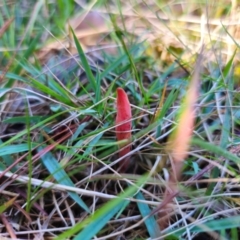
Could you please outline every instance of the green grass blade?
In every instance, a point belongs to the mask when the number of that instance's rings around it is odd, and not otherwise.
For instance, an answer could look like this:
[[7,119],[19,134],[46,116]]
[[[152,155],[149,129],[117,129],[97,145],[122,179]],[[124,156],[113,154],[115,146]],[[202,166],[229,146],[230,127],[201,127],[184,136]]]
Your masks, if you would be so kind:
[[124,205],[126,202],[130,202],[128,201],[123,201],[116,206],[110,209],[112,210],[108,212],[100,217],[99,217],[92,221],[91,222],[83,231],[76,236],[75,235],[74,240],[80,240],[84,239],[89,240],[93,238],[107,223]]
[[[8,73],[5,74],[5,77],[11,79],[17,80],[27,83],[30,81],[28,79],[18,75],[17,74],[8,72]],[[4,74],[4,71],[0,71],[0,75]],[[12,86],[6,88],[8,88],[8,89]]]
[[17,198],[17,196],[11,199],[6,202],[5,201],[3,205],[0,205],[0,214],[4,213],[6,210],[8,208],[12,206]]
[[[26,124],[27,136],[27,140],[28,148],[29,148],[27,156],[28,170],[28,175],[29,179],[27,185],[27,190],[26,207],[26,211],[29,213],[31,209],[31,205],[32,191],[32,186],[31,181],[33,173],[33,166],[32,149],[32,143],[30,127],[30,122],[28,108],[26,108]],[[27,104],[26,105],[27,107]]]
[[140,79],[137,68],[136,67],[134,60],[127,47],[123,37],[123,33],[119,28],[116,22],[113,18],[111,18],[116,34],[121,43],[124,50],[124,51],[128,57],[130,65],[134,74],[135,78],[138,83],[140,89],[140,93],[142,93],[145,99],[145,103],[146,101],[147,103],[146,99],[147,100],[145,92],[146,92],[143,86],[143,82]]
[[81,124],[80,124],[76,130],[73,134],[71,138],[70,137],[70,142],[72,142],[76,140],[79,135],[88,124],[89,123],[85,122]]
[[[229,142],[229,139],[231,131],[231,125],[232,121],[230,108],[231,104],[230,102],[231,100],[231,96],[230,92],[233,91],[233,82],[231,76],[230,78],[233,61],[236,52],[236,50],[234,54],[227,64],[223,71],[223,76],[226,80],[226,88],[228,88],[226,97],[225,108],[225,112],[221,129],[221,136],[219,146],[224,149],[226,149]],[[206,195],[211,195],[217,183],[211,182],[213,183],[209,183],[209,184],[206,191]],[[220,173],[220,169],[216,167],[215,166],[211,174],[213,179],[219,177]],[[218,100],[217,98],[216,101]]]
[[[145,224],[147,228],[149,234],[152,239],[159,237],[161,234],[161,232],[158,224],[156,221],[154,216],[150,216],[151,210],[147,204],[141,202],[137,202],[138,207],[141,214],[144,219],[147,216],[149,216],[145,221]],[[142,193],[140,192],[139,191],[135,197],[135,198],[139,200],[145,200],[145,199]]]
[[[31,150],[29,148],[29,147],[28,143],[24,144],[17,144],[6,146],[0,147],[0,156],[3,156],[13,154],[19,153]],[[31,143],[31,148],[35,147],[38,145],[35,143]],[[0,141],[1,144],[3,142],[1,141]]]
[[[46,153],[45,153],[41,158],[44,165],[56,180],[59,183],[65,185],[74,187],[75,186],[73,182],[71,180],[68,175],[59,163],[50,152]],[[90,211],[86,204],[83,201],[76,193],[72,192],[68,192],[69,196],[82,208],[89,213],[90,213]],[[38,148],[38,152],[39,152],[44,148]]]
[[234,162],[238,164],[240,163],[240,158],[226,150],[222,148],[211,143],[206,142],[206,141],[195,138],[194,137],[191,141],[191,143],[211,152],[217,154],[215,155],[223,156],[223,157],[233,161]]
[[[133,196],[138,189],[138,186],[140,186],[146,182],[147,178],[147,176],[143,176],[137,181],[136,185],[127,188],[124,192],[119,195],[119,198],[114,199],[105,204],[104,206],[99,209],[92,215],[83,221],[78,223],[72,228],[68,230],[62,234],[58,236],[55,240],[64,240],[76,234],[77,234],[74,239],[75,240],[89,240],[93,238],[100,230],[104,226],[105,226],[112,217],[120,210],[127,200],[122,199],[125,198]],[[77,232],[82,231],[79,233]]]
[[[23,56],[22,59],[27,59],[32,56],[32,55],[40,41],[41,36],[42,38],[42,34],[40,31],[33,39],[28,46],[27,50],[25,51]],[[21,67],[19,64],[16,69],[13,71],[16,73],[20,73],[21,69]]]
[[169,109],[172,105],[176,99],[179,93],[179,91],[176,91],[174,88],[168,95],[163,105],[159,115],[157,119],[155,120],[157,121],[161,120],[165,115],[166,117],[166,114]]
[[[200,224],[198,225],[193,226],[193,228],[189,228],[189,231],[197,233],[209,231],[219,231],[227,229],[238,228],[240,223],[240,216],[233,216],[229,218],[228,218],[213,220],[208,221],[201,225]],[[185,230],[186,229],[182,229],[175,232],[175,234],[180,236]]]
[[[99,73],[97,73],[96,76],[96,84],[97,82],[96,86],[95,97],[95,101],[96,103],[100,101],[101,99],[101,79],[99,75]],[[99,111],[101,111],[102,105],[103,104],[99,104],[97,107]]]
[[[107,77],[108,74],[112,71],[116,69],[121,63],[126,61],[127,59],[128,61],[128,55],[127,57],[125,53],[123,54],[116,60],[114,62],[110,64],[109,65],[100,75],[100,79],[102,79],[106,77]],[[133,47],[129,49],[129,53],[134,53],[139,48],[142,43],[140,43],[133,46]]]
[[231,239],[234,240],[238,240],[239,239],[238,236],[238,227],[240,226],[233,228],[231,228]]
[[[48,95],[52,95],[50,96],[54,97],[61,102],[71,106],[72,102],[69,98],[67,94],[64,94],[65,92],[62,92],[63,94],[61,94],[47,86],[45,85],[47,84],[41,83],[39,81],[32,78],[30,79],[32,86],[41,91],[47,94]],[[57,83],[56,84],[57,86]]]
[[[4,120],[3,119],[3,123],[9,123],[14,124],[21,123],[26,124],[26,117],[24,116],[21,117],[21,116],[17,117],[14,117],[8,118]],[[29,116],[29,121],[34,124],[39,123],[39,122],[44,120],[48,118],[45,116],[31,116],[30,118]]]
[[84,152],[83,156],[81,157],[83,158],[90,154],[92,152],[93,148],[94,147],[95,147],[97,143],[101,138],[104,132],[100,133],[93,138],[90,142],[88,147],[87,148]]
[[[30,44],[27,50],[24,54],[22,58],[24,59],[28,59],[34,51],[38,42],[39,42],[39,40],[42,34],[40,33],[39,33]],[[21,65],[17,64],[13,72],[17,75],[20,73],[21,69]],[[14,79],[16,80],[16,78],[12,78],[11,77],[5,86],[6,87],[12,87],[13,83],[14,83]]]
[[[4,170],[7,168],[5,167],[8,167],[14,163],[14,159],[12,157],[10,152],[9,154],[5,154],[1,156],[1,157],[3,161],[3,166],[1,167],[3,171]],[[13,172],[15,172],[17,169],[18,168],[14,167],[10,170]],[[0,144],[2,144],[3,143],[1,139],[0,140]],[[10,150],[8,149],[4,149],[8,151]],[[1,147],[0,150],[1,152]],[[1,160],[0,162],[1,164]]]
[[[68,111],[62,111],[64,112],[57,113],[42,121],[38,123],[30,128],[31,131],[38,128],[39,127],[45,126],[43,125],[45,124],[51,121],[51,120],[55,120],[56,118],[57,117],[67,112]],[[5,142],[4,142],[0,145],[0,149],[1,149],[5,146],[6,146],[11,143],[23,136],[27,133],[27,130],[25,130],[21,131],[21,132],[17,134],[13,137]]]
[[92,90],[95,92],[96,90],[96,81],[91,69],[88,63],[87,59],[83,50],[73,30],[74,29],[71,29],[72,35],[73,33],[74,41],[75,42],[78,52],[80,58],[84,69],[88,79],[91,85]]
[[229,60],[224,68],[223,72],[223,76],[224,78],[229,77],[230,77],[229,75],[232,69],[233,65],[233,63],[237,50],[235,50],[230,60]]

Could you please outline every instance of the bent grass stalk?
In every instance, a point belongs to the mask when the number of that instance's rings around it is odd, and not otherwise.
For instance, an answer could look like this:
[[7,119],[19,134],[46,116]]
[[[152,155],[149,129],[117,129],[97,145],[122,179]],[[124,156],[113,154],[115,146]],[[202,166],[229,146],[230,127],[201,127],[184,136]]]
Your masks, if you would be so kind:
[[[197,60],[193,76],[185,98],[182,103],[179,114],[176,128],[170,136],[167,145],[167,151],[170,157],[172,165],[172,172],[169,179],[164,195],[163,202],[168,199],[170,195],[178,191],[177,187],[177,183],[181,177],[183,163],[185,158],[187,157],[194,126],[196,112],[195,105],[197,101],[198,97],[199,76],[201,69],[200,67],[202,58],[200,54]],[[159,214],[160,219],[159,224],[161,229],[165,229],[169,223],[169,217],[172,213],[172,209],[168,207],[168,203],[161,211]]]

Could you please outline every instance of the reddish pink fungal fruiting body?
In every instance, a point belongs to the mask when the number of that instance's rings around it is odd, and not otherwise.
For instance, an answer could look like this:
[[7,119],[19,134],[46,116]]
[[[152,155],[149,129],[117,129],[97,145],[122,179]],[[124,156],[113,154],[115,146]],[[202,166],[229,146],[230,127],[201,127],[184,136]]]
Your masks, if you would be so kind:
[[[126,93],[122,88],[118,88],[117,91],[117,104],[116,129],[116,136],[118,141],[130,139],[131,137],[131,130],[132,124],[131,117],[132,119],[131,109],[127,94]],[[125,147],[126,144],[122,144],[118,147],[122,148],[119,153],[120,158],[121,157],[125,155],[129,152],[131,151],[131,147],[129,144]],[[121,171],[124,172],[126,171],[129,165],[129,157],[126,157],[123,161],[121,165]]]

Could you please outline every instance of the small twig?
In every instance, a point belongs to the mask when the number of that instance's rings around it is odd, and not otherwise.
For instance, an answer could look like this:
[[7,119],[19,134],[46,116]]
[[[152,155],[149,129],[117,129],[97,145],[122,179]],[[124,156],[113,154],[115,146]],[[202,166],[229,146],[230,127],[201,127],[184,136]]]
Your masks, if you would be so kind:
[[12,240],[13,239],[17,239],[17,236],[16,236],[12,226],[9,222],[7,218],[4,214],[0,214],[0,218],[3,224],[6,228]]

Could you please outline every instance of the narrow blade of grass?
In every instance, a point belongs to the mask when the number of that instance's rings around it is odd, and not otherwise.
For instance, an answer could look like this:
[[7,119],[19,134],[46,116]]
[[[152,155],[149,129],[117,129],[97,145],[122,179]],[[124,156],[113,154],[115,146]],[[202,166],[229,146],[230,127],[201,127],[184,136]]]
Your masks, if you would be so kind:
[[156,134],[156,138],[158,138],[161,134],[161,130],[162,120],[165,115],[166,117],[166,114],[169,109],[173,103],[176,99],[178,95],[179,92],[174,89],[168,94],[168,95],[160,109],[158,111],[153,117],[153,121],[156,122],[160,123],[159,124],[157,128]]
[[96,90],[96,81],[91,69],[88,63],[87,59],[83,50],[73,30],[74,29],[71,29],[72,35],[73,33],[74,41],[75,42],[78,52],[80,58],[84,69],[89,81],[91,85],[92,90],[95,92]]
[[[240,216],[239,215],[237,216],[233,216],[229,218],[215,220],[211,220],[203,224],[196,225],[191,228],[189,228],[189,231],[197,233],[209,231],[220,231],[224,229],[230,229],[234,228],[239,227],[240,220]],[[181,229],[174,233],[175,234],[179,236],[185,231],[185,229]]]
[[[100,79],[102,79],[106,77],[109,73],[118,67],[121,63],[126,61],[128,58],[125,53],[123,54],[116,60],[107,67],[100,75]],[[133,46],[133,47],[129,49],[129,53],[133,53],[140,47],[142,43],[140,43]]]
[[[75,226],[58,236],[55,240],[61,240],[66,239],[73,236],[77,234],[74,238],[74,240],[89,240],[93,238],[108,222],[116,213],[120,210],[127,200],[123,200],[125,199],[123,198],[132,197],[138,189],[138,187],[145,183],[148,177],[149,176],[143,176],[137,181],[136,185],[127,188],[123,193],[119,195],[119,198],[114,199],[105,204],[104,206],[99,209],[92,215],[83,221],[76,224]],[[82,231],[79,233],[77,232]]]
[[110,209],[112,210],[95,219],[80,233],[76,236],[75,235],[74,240],[80,240],[84,239],[89,240],[93,238],[95,234],[97,234],[107,223],[124,205],[126,201],[122,201],[124,202],[121,202],[116,206]]
[[[42,35],[40,32],[32,41],[29,45],[28,49],[25,52],[22,58],[24,59],[28,59],[32,54],[36,48],[37,44],[38,43],[40,38]],[[13,86],[14,80],[16,78],[10,78],[7,82],[5,86],[6,87],[11,87]],[[19,74],[22,68],[21,69],[21,65],[17,64],[13,72],[17,75]]]
[[[228,91],[226,97],[225,109],[225,113],[223,119],[220,142],[219,145],[221,148],[226,149],[228,144],[231,130],[231,125],[232,121],[230,108],[231,104],[230,102],[231,100],[231,96],[230,92],[233,91],[233,82],[231,77],[230,76],[231,71],[234,57],[236,52],[234,54],[227,64],[223,71],[223,77],[226,78],[226,88],[228,88]],[[208,186],[206,191],[206,195],[211,195],[217,183],[211,182]],[[216,167],[215,167],[212,172],[212,178],[216,178],[219,177],[220,173],[220,169]],[[215,100],[218,101],[218,99]]]
[[[5,154],[1,156],[2,159],[4,164],[3,165],[1,168],[3,169],[1,170],[5,170],[7,165],[7,167],[8,167],[14,163],[14,159],[12,157],[10,152],[9,154]],[[14,166],[11,170],[13,171],[11,172],[14,172],[18,169]],[[0,144],[2,144],[2,140],[0,138]],[[9,149],[6,150],[9,151]],[[0,150],[1,152],[1,148]]]
[[[57,119],[55,118],[65,113],[67,111],[62,111],[64,112],[57,113],[42,121],[38,123],[30,128],[31,131],[38,128],[39,127],[45,126],[43,125],[51,121]],[[27,133],[27,130],[24,130],[20,132],[10,139],[5,142],[4,142],[0,145],[0,149],[4,147],[5,146],[6,146],[11,143],[23,136]]]
[[214,153],[219,156],[223,156],[223,157],[233,161],[234,162],[238,164],[240,163],[240,158],[226,150],[222,148],[211,143],[209,143],[203,140],[195,138],[192,138],[191,143],[194,145],[196,145],[204,149],[213,153]]
[[[75,186],[65,171],[59,163],[50,152],[46,153],[45,153],[41,158],[44,165],[56,180],[59,183],[65,185],[74,187]],[[90,211],[86,204],[83,201],[76,193],[72,192],[68,192],[69,196],[82,208],[89,213],[90,213]],[[38,152],[39,152],[44,148],[38,148]]]
[[[97,135],[93,137],[91,141],[89,142],[88,146],[82,155],[81,157],[80,155],[80,159],[84,159],[85,158],[90,154],[92,153],[93,149],[99,141],[101,138],[104,132],[104,131],[97,134]],[[78,147],[79,145],[82,141],[83,140],[78,141],[74,146],[74,148]]]
[[[161,232],[158,224],[156,221],[154,216],[150,216],[145,220],[145,224],[147,228],[149,234],[152,239],[159,237],[161,234]],[[147,204],[141,202],[137,202],[138,207],[141,214],[143,218],[150,215],[151,211],[151,210]],[[135,198],[139,200],[145,200],[145,199],[142,193],[140,192],[139,191],[135,197]]]
[[4,213],[6,210],[8,208],[13,205],[14,201],[16,200],[17,196],[9,200],[2,205],[0,207],[0,214]]
[[[61,92],[62,94],[59,93],[55,90],[57,89],[53,90],[49,87],[45,85],[47,84],[41,83],[37,80],[36,80],[33,78],[31,78],[31,82],[33,86],[34,87],[39,90],[47,94],[48,95],[52,95],[50,96],[54,97],[61,102],[71,106],[72,102],[69,97],[66,93],[67,92]],[[57,86],[57,83],[56,84]]]
[[[22,116],[24,117],[18,116],[20,117],[14,117],[8,118],[4,120],[3,119],[3,123],[9,123],[14,124],[21,123],[26,124],[26,117]],[[43,116],[31,116],[30,118],[29,116],[29,121],[34,124],[35,123],[39,123],[41,121],[45,119],[47,119],[47,117]]]
[[[7,155],[19,153],[31,150],[29,148],[29,147],[28,143],[24,144],[15,144],[7,146],[1,147],[0,148],[0,155],[1,157]],[[35,143],[31,143],[31,147],[33,148],[34,147],[38,145]],[[3,142],[1,141],[0,141],[1,144]]]

